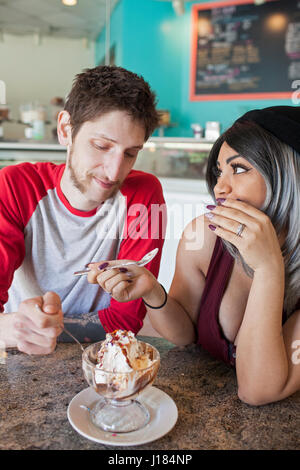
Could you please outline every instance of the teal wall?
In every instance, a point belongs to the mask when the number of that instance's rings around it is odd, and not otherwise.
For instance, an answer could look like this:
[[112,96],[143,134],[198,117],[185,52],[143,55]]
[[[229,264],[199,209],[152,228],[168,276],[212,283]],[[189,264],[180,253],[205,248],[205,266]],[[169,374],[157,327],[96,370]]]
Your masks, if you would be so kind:
[[[180,16],[175,15],[171,2],[153,0],[121,0],[113,12],[111,22],[111,45],[116,44],[116,64],[126,68],[141,75],[148,81],[158,97],[158,108],[167,109],[171,112],[172,121],[178,123],[178,127],[166,130],[165,136],[192,137],[191,123],[199,122],[204,128],[206,121],[220,121],[222,131],[230,126],[235,119],[250,109],[259,108],[275,105],[291,105],[291,100],[245,100],[193,102],[189,100],[191,38],[191,17],[192,5],[207,2],[207,0],[185,2],[185,13]],[[95,62],[99,63],[103,58],[105,53],[105,30],[97,39]]]

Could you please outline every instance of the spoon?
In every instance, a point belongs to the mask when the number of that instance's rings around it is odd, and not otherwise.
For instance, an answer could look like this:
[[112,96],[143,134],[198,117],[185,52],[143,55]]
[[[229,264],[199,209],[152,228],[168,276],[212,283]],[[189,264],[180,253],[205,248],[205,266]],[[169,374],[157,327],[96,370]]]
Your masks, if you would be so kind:
[[[130,261],[125,263],[121,263],[119,264],[106,267],[106,270],[120,268],[126,266],[132,265],[143,266],[150,262],[156,255],[160,249],[156,248],[155,249],[146,254],[141,260],[137,261]],[[91,269],[86,270],[79,271],[72,273],[77,276],[86,275],[91,271]]]
[[[72,333],[71,333],[66,329],[64,325],[60,325],[64,332],[70,336],[80,347],[83,352],[85,350],[81,343],[79,342],[77,338],[72,335]],[[36,309],[40,312],[46,314],[42,310],[38,304],[35,304]]]

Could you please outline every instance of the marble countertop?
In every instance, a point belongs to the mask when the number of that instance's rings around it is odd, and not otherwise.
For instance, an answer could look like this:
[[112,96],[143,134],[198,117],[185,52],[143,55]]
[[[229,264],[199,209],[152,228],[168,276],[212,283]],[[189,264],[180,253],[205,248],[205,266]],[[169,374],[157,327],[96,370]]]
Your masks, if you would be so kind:
[[[177,347],[160,338],[140,337],[158,348],[161,355],[161,365],[154,386],[166,392],[175,402],[178,408],[178,420],[173,429],[163,437],[150,443],[125,449],[154,450],[248,450],[252,449],[267,450],[275,449],[288,450],[298,450],[300,439],[299,417],[300,413],[300,392],[280,402],[258,407],[253,407],[241,402],[237,396],[237,384],[234,370],[215,360],[195,346]],[[75,343],[60,343],[50,356],[29,356],[15,350],[9,349],[5,364],[0,364],[0,450],[32,450],[36,449],[63,450],[97,450],[105,449],[116,450],[125,448],[99,444],[84,438],[73,429],[67,418],[67,408],[72,398],[87,387],[81,368],[81,351]]]

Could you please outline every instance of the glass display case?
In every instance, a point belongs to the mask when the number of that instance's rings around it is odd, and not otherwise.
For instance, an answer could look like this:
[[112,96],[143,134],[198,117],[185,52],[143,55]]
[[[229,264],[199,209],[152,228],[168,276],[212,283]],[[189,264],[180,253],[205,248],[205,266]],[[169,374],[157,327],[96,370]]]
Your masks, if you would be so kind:
[[[176,178],[193,179],[197,180],[205,178],[207,158],[213,143],[203,139],[183,138],[151,138],[140,152],[134,168],[155,174],[156,176],[166,178]],[[25,161],[50,161],[60,163],[65,160],[66,152],[66,148],[56,143],[16,142],[0,141],[0,168]]]
[[22,141],[10,141],[0,140],[0,168],[24,162],[51,161],[57,163],[61,163],[65,161],[66,153],[66,148],[56,143],[41,143]]
[[159,177],[170,178],[199,179],[204,179],[206,170],[208,156],[214,142],[189,138],[153,138],[145,144],[143,149],[139,154],[135,168],[152,173]]

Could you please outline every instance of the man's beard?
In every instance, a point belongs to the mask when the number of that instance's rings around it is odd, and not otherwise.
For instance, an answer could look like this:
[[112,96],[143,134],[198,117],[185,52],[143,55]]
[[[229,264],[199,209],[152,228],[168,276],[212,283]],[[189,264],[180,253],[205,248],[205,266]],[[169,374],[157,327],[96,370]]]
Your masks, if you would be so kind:
[[[74,167],[72,163],[73,157],[73,147],[71,147],[67,164],[67,168],[73,185],[84,195],[87,193],[93,181],[94,175],[92,174],[86,174],[85,178],[84,180],[80,180],[80,179],[77,175]],[[105,198],[104,199],[111,197],[116,194],[121,185],[121,182],[120,184],[116,184],[112,189],[110,194]],[[90,198],[91,202],[102,203],[103,201],[104,200],[98,201],[95,200]]]
[[76,187],[83,195],[87,192],[89,185],[92,181],[92,177],[93,176],[89,175],[85,178],[84,182],[80,181],[72,164],[73,156],[73,148],[70,149],[69,160],[67,166],[70,176],[72,182],[75,188]]

